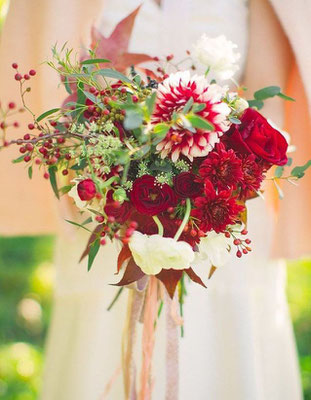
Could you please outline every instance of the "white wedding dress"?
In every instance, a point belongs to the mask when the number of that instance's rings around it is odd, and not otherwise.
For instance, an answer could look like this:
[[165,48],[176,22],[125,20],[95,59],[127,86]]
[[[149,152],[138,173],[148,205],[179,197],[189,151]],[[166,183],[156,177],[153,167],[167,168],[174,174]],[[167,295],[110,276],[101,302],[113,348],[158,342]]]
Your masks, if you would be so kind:
[[[180,400],[298,400],[302,398],[295,345],[285,294],[286,278],[284,264],[268,261],[273,231],[272,218],[264,201],[256,199],[249,202],[249,235],[254,244],[254,251],[240,260],[235,259],[223,269],[217,270],[206,289],[194,284],[189,284],[184,313],[185,319],[185,336],[180,341]],[[107,383],[120,363],[121,339],[126,307],[126,290],[110,313],[106,309],[116,292],[116,288],[108,285],[114,280],[117,251],[112,245],[102,248],[90,272],[87,271],[85,262],[78,265],[77,261],[88,236],[80,231],[73,231],[68,231],[59,239],[57,247],[56,268],[55,301],[47,348],[42,400],[99,400]],[[213,36],[224,34],[240,47],[240,78],[242,73],[247,53],[248,21],[248,6],[246,0],[163,0],[160,8],[154,0],[145,0],[136,21],[130,47],[131,51],[157,55],[174,53],[176,58],[183,58],[186,50],[204,33]],[[98,23],[99,27],[106,36],[120,20],[140,4],[142,0],[105,0]],[[154,400],[165,399],[165,319],[162,315],[158,329],[153,371],[155,379]],[[107,399],[123,400],[122,380],[118,376]]]

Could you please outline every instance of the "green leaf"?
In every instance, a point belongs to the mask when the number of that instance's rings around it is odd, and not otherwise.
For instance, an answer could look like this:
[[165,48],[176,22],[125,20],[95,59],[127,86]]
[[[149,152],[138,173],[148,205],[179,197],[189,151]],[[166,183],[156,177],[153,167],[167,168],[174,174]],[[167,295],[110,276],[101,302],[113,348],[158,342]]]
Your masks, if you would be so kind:
[[87,161],[84,157],[84,159],[80,160],[81,161],[77,163],[70,168],[71,169],[76,171],[79,170],[83,170],[87,165]]
[[241,122],[238,118],[231,116],[228,118],[230,122],[237,125],[241,124]]
[[22,155],[16,159],[12,160],[12,163],[17,164],[15,163],[19,163],[23,161],[24,161],[24,157],[26,156]]
[[148,111],[149,116],[151,115],[154,109],[156,98],[156,92],[154,92],[149,96],[147,97],[145,101]]
[[59,193],[60,192],[63,194],[65,194],[69,192],[73,186],[71,185],[67,185],[62,187],[59,189]]
[[83,225],[83,224],[76,223],[76,222],[65,219],[65,221],[69,223],[85,230],[91,233],[92,233],[89,229],[84,226]]
[[275,96],[280,94],[281,92],[281,91],[280,87],[276,86],[269,86],[255,92],[254,94],[254,98],[257,100],[261,101]]
[[71,95],[72,93],[72,91],[69,84],[68,78],[66,75],[64,82],[64,83],[67,93]]
[[277,178],[281,178],[283,174],[284,170],[284,167],[283,166],[279,166],[275,169],[275,174],[273,175]]
[[168,124],[164,123],[160,123],[156,125],[155,125],[153,129],[153,132],[157,135],[164,137],[168,131],[169,131],[170,127]]
[[249,105],[249,107],[259,109],[257,110],[261,110],[263,108],[264,104],[264,102],[260,100],[261,101],[257,100],[247,100]]
[[86,97],[84,93],[84,84],[81,82],[79,82],[77,86],[77,102],[76,111],[74,115],[77,117],[78,122],[82,122],[83,118],[83,115],[82,110],[79,110],[79,106],[77,105],[85,104]]
[[96,75],[100,75],[104,77],[112,78],[123,81],[123,82],[132,83],[132,81],[127,77],[121,73],[115,70],[111,69],[101,69],[95,72]]
[[194,102],[193,98],[191,96],[183,108],[181,112],[184,114],[187,114],[190,110]]
[[293,159],[289,157],[288,156],[288,160],[286,166],[291,166],[293,161]]
[[101,59],[96,58],[94,59],[88,59],[81,62],[81,65],[85,65],[101,63],[110,63],[111,61],[107,59]]
[[189,115],[185,118],[187,118],[194,128],[202,129],[212,131],[214,130],[214,125],[205,119],[197,115]]
[[193,108],[192,106],[192,111],[195,113],[197,113],[204,110],[206,108],[206,104],[202,103],[194,103]]
[[97,106],[103,110],[105,109],[105,108],[101,102],[99,101],[98,97],[97,97],[91,93],[86,91],[83,91],[84,95],[90,100]]
[[98,239],[96,239],[92,244],[90,248],[88,260],[88,270],[89,272],[91,268],[95,258],[99,250],[100,246],[100,240]]
[[56,174],[57,168],[56,166],[52,166],[48,168],[48,170],[50,177],[50,182],[55,195],[59,200],[59,194],[57,185]]
[[59,108],[56,108],[49,110],[41,114],[36,120],[38,122],[39,122],[45,118],[59,111],[61,109]]
[[32,178],[33,172],[33,168],[31,165],[28,169],[28,175],[31,180]]
[[282,93],[278,93],[280,94],[276,95],[283,99],[289,101],[295,101],[295,99]]
[[142,125],[143,120],[143,116],[141,110],[136,108],[137,109],[127,109],[126,111],[126,115],[124,121],[124,128],[127,130],[132,130],[138,128]]
[[88,224],[92,222],[92,220],[93,222],[92,217],[87,218],[84,222],[83,221],[81,225],[83,225],[83,226]]
[[138,73],[133,79],[133,80],[137,85],[138,86],[142,85],[141,84],[141,77]]
[[302,178],[305,174],[305,172],[311,165],[311,160],[309,160],[305,165],[301,166],[297,166],[291,171],[291,175],[298,178]]

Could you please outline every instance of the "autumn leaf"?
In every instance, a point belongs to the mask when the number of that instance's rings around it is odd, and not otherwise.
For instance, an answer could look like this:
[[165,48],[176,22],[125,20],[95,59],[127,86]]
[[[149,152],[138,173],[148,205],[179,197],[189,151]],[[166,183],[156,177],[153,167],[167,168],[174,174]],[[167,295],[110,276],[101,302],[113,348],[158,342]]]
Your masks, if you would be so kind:
[[128,52],[128,48],[136,17],[139,11],[141,6],[139,6],[130,14],[119,22],[110,36],[107,38],[99,32],[99,30],[92,26],[91,37],[92,41],[91,44],[91,48],[96,51],[96,57],[108,59],[112,62],[110,63],[105,63],[102,68],[111,68],[111,63],[117,71],[123,72],[132,65],[136,65],[144,62],[153,60],[153,58],[148,55]]
[[123,246],[118,256],[117,267],[117,272],[118,274],[121,268],[124,263],[124,262],[130,258],[132,254],[130,250],[128,245],[123,245]]
[[197,283],[206,288],[206,286],[199,276],[194,272],[192,268],[190,268],[183,271],[189,276],[189,277],[193,282]]
[[138,267],[133,258],[131,258],[128,263],[125,270],[124,274],[122,278],[118,283],[112,285],[117,286],[125,286],[137,281],[143,277],[145,275],[142,270]]
[[80,262],[89,254],[91,247],[96,240],[97,238],[98,240],[98,235],[102,230],[103,226],[102,224],[97,226],[91,235],[87,244],[86,248],[81,256],[80,260],[78,261]]
[[164,285],[170,297],[173,298],[175,293],[176,287],[183,274],[183,270],[166,269],[162,269],[162,271],[158,274],[156,276]]

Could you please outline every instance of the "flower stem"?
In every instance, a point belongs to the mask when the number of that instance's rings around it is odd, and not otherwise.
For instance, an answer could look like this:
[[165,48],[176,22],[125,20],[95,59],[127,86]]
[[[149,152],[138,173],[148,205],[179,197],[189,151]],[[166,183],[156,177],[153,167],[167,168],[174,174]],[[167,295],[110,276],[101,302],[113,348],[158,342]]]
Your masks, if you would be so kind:
[[191,208],[191,201],[188,197],[186,200],[186,211],[182,222],[179,228],[174,237],[175,240],[177,241],[180,237],[185,227],[188,222],[190,216]]
[[153,216],[153,220],[154,220],[158,228],[158,234],[161,236],[163,236],[164,230],[163,226],[161,222],[157,216]]

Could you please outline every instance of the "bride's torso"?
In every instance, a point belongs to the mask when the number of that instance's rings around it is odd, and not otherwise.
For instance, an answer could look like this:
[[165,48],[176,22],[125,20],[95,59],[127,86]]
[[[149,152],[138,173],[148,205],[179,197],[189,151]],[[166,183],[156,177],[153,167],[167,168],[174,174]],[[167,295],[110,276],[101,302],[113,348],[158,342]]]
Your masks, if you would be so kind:
[[[248,6],[246,0],[162,0],[161,8],[154,0],[145,0],[137,16],[129,48],[130,52],[142,52],[156,56],[167,55],[173,53],[177,61],[184,58],[186,49],[191,50],[192,46],[203,33],[213,37],[224,33],[227,38],[236,43],[241,54],[240,63],[240,70],[235,78],[239,80],[242,76],[247,53],[248,25]],[[62,294],[101,291],[113,278],[117,253],[115,246],[110,244],[102,248],[94,264],[91,272],[87,273],[86,263],[77,265],[78,259],[87,241],[88,235],[82,230],[69,234],[65,234],[58,241],[56,261],[57,272],[56,287],[56,294]],[[222,270],[217,272],[215,278],[210,281],[210,289],[214,288],[229,290],[247,285],[251,282],[255,284],[264,284],[266,276],[261,267],[263,260],[268,259],[272,233],[271,218],[268,214],[266,204],[260,199],[256,199],[249,202],[250,216],[249,231],[254,243],[255,250],[253,254],[237,261],[235,256],[232,262]],[[105,36],[109,36],[116,24],[141,4],[141,0],[105,0],[103,9],[100,14],[97,25],[100,30]]]
[[161,6],[154,0],[109,0],[105,0],[98,26],[104,35],[109,35],[117,23],[141,4],[141,8],[137,16],[130,43],[130,52],[141,52],[156,56],[166,55],[174,53],[176,60],[184,59],[186,50],[191,50],[193,45],[203,33],[213,37],[223,34],[237,45],[241,54],[240,63],[240,74],[243,70],[247,52],[248,22],[248,9],[247,0],[161,0]]

